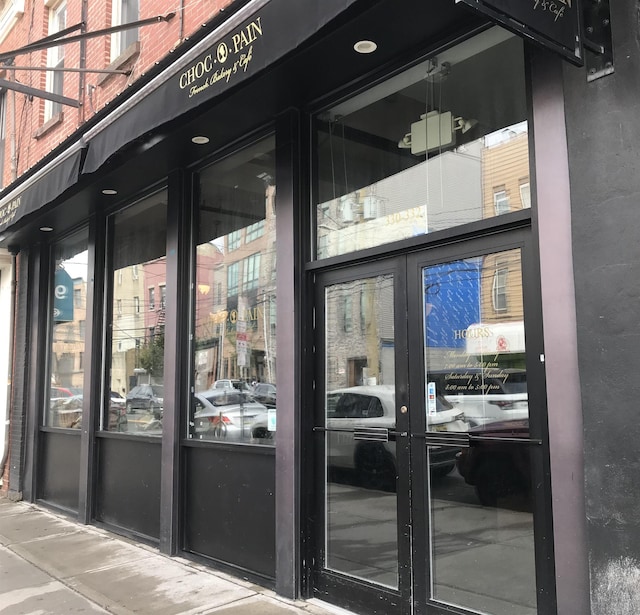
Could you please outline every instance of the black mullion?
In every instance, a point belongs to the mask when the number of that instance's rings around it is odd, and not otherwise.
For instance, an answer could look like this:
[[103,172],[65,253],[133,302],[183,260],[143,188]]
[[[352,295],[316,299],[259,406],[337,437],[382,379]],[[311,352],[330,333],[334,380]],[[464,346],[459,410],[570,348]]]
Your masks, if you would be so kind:
[[88,325],[85,340],[85,355],[89,360],[83,383],[83,397],[85,401],[82,422],[80,461],[80,478],[78,512],[79,521],[86,524],[90,523],[93,517],[96,476],[96,457],[95,432],[99,424],[99,416],[102,406],[100,392],[104,389],[100,385],[102,381],[102,371],[104,313],[103,306],[105,270],[103,266],[105,251],[105,235],[104,230],[106,222],[104,215],[91,218],[89,228],[87,285],[86,300],[86,314],[85,321]]
[[189,390],[189,377],[184,368],[191,362],[182,358],[189,356],[187,336],[179,323],[188,321],[186,317],[191,285],[187,273],[189,265],[190,221],[189,195],[184,172],[178,169],[168,179],[167,194],[166,283],[169,291],[166,296],[164,366],[169,378],[165,378],[162,436],[160,499],[160,551],[172,555],[177,553],[179,538],[179,461],[181,418],[185,390]]

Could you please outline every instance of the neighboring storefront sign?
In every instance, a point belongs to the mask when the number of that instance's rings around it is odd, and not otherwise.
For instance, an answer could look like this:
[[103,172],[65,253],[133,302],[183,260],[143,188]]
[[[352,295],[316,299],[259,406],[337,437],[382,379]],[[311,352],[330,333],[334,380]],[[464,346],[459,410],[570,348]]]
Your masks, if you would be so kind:
[[581,33],[581,0],[457,0],[489,16],[493,20],[515,33],[531,39],[542,46],[560,54],[571,62],[579,66],[583,66],[583,47]]
[[74,287],[73,280],[69,274],[63,269],[59,269],[55,271],[54,303],[53,316],[55,322],[72,322],[74,319],[74,306],[73,302],[74,294]]
[[0,202],[0,232],[11,226],[26,215],[35,211],[61,194],[78,180],[80,165],[83,150],[76,148],[63,154],[59,162],[45,172],[41,171],[36,173],[15,190],[6,195]]

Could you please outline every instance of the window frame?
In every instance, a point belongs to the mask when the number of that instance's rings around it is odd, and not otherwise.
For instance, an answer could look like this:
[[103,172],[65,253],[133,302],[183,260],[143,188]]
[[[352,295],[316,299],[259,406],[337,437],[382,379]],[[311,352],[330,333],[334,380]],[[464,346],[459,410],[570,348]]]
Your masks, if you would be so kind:
[[499,188],[494,188],[493,194],[494,208],[496,216],[502,215],[510,212],[511,210],[510,200],[508,192],[504,186]]
[[[67,17],[67,4],[66,0],[61,0],[57,3],[48,5],[48,21],[47,34],[52,35],[62,30],[66,27]],[[63,95],[64,91],[64,77],[65,73],[62,71],[46,71],[45,84],[45,91],[55,94]],[[64,45],[57,46],[48,48],[46,57],[47,67],[56,68],[64,68],[65,52]],[[62,112],[62,103],[45,99],[44,116],[44,122],[46,123]],[[64,16],[64,22],[60,24],[60,16],[62,12]]]
[[[139,27],[116,32],[111,35],[110,56],[110,61],[112,62],[125,53],[128,47],[139,40]],[[135,19],[133,19],[127,14],[129,9],[127,0],[112,0],[112,26],[117,26],[140,20],[140,4],[139,0],[135,0],[136,7],[134,11]],[[132,30],[136,33],[131,34]]]
[[503,313],[508,311],[508,284],[509,268],[508,264],[499,262],[495,265],[492,284],[492,307],[495,312]]

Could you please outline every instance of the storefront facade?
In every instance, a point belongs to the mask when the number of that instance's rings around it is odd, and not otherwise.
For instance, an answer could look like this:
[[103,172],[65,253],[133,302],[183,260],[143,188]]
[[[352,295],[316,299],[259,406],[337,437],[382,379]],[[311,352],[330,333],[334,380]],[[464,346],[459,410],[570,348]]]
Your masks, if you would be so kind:
[[315,597],[360,614],[583,614],[589,612],[588,539],[586,532],[581,398],[574,292],[570,165],[563,82],[578,69],[462,5],[382,2],[318,2],[299,10],[277,0],[254,0],[243,5],[110,111],[100,114],[28,184],[6,194],[4,244],[17,251],[20,265],[17,298],[9,489],[24,498],[177,554],[256,580],[289,597]]

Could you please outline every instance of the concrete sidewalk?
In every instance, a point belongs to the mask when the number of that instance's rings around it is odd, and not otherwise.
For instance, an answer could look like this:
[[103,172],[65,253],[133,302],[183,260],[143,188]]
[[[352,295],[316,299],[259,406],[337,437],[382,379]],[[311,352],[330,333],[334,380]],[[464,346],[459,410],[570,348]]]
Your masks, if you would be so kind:
[[32,505],[0,498],[0,615],[61,615],[92,613],[174,615],[196,615],[213,613],[224,615],[332,615],[342,612],[320,604],[301,601],[290,601],[276,596],[274,592],[178,557],[170,558],[159,554],[156,549],[127,540],[99,528],[77,524],[63,517]]

